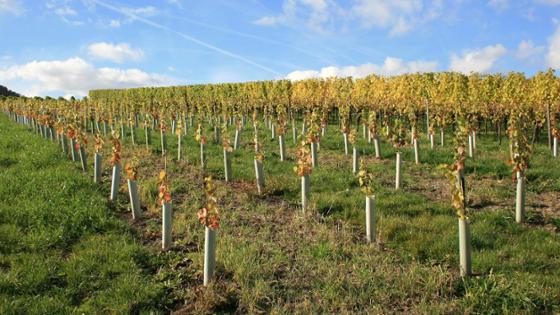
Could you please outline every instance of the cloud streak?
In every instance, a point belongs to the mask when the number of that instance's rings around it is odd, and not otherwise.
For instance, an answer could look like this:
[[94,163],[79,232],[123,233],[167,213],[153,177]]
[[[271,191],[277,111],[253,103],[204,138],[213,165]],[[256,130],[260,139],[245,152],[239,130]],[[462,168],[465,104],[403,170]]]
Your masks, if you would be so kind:
[[172,16],[172,18],[187,22],[195,25],[200,26],[213,30],[246,38],[255,40],[296,51],[327,63],[332,63],[332,60],[331,60],[319,55],[317,55],[306,49],[296,46],[292,43],[285,42],[271,38],[256,35],[238,31],[230,28],[226,28],[217,26],[213,24],[206,23],[195,20],[189,18],[183,17]]
[[145,18],[139,16],[128,10],[117,7],[102,1],[96,0],[90,0],[93,2],[112,11],[120,13],[132,18],[152,27],[167,31],[175,34],[187,40],[211,50],[215,51],[221,54],[243,62],[275,75],[276,76],[281,76],[280,73],[264,65],[255,62],[247,58],[237,54],[224,49],[218,47],[211,44],[198,39],[187,34],[170,28],[161,24],[157,23]]

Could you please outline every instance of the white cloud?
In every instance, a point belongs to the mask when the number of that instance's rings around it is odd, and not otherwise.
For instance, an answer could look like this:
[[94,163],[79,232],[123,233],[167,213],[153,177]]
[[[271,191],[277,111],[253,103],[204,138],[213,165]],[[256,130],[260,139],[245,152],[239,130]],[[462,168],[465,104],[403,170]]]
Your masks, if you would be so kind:
[[23,13],[23,8],[19,0],[0,0],[0,13],[5,12],[16,15],[19,15]]
[[535,46],[535,44],[530,40],[522,40],[519,44],[515,56],[519,59],[529,60],[533,60],[544,52],[544,46]]
[[77,20],[68,20],[63,18],[62,20],[65,22],[75,26],[81,26],[85,25],[85,22]]
[[64,0],[59,1],[53,0],[47,1],[45,5],[47,9],[57,16],[62,21],[68,24],[75,26],[81,26],[85,24],[84,20],[78,18],[78,12],[73,8],[68,5],[72,1]]
[[109,26],[113,28],[117,28],[121,26],[121,22],[118,20],[112,20],[109,22]]
[[77,12],[73,9],[69,7],[63,7],[59,8],[56,8],[54,11],[55,14],[61,16],[73,16],[77,15]]
[[144,53],[141,49],[135,48],[130,47],[130,45],[126,43],[122,43],[115,45],[111,43],[101,42],[97,42],[99,43],[94,43],[88,46],[88,51],[89,55],[97,59],[105,60],[109,60],[114,62],[121,63],[125,61],[138,61],[143,59]]
[[358,0],[356,5],[354,5],[352,9],[354,13],[362,20],[362,24],[367,27],[378,26],[387,26],[393,19],[395,14],[394,10],[398,8],[398,6],[394,6],[391,2],[387,1],[369,0]]
[[278,15],[266,16],[256,20],[252,23],[263,26],[272,26],[282,24],[286,24],[293,25],[301,23],[314,30],[320,32],[325,32],[325,25],[334,21],[334,17],[340,12],[334,2],[323,0],[284,0],[282,8],[282,13]]
[[560,69],[560,25],[559,25],[556,30],[554,34],[549,38],[549,45],[546,60],[548,66],[555,69]]
[[411,27],[410,23],[406,21],[403,17],[399,17],[397,21],[391,30],[390,35],[393,36],[397,36],[402,35],[408,32],[411,28]]
[[273,26],[281,23],[284,19],[280,18],[282,17],[274,16],[265,16],[253,22],[253,23],[257,25],[266,26]]
[[167,0],[168,3],[176,6],[179,8],[182,8],[182,4],[181,1],[177,0]]
[[[13,57],[10,55],[3,55],[1,56],[0,57],[0,68],[4,66],[8,66],[12,64],[13,64]],[[1,82],[0,84],[1,86]]]
[[344,77],[348,77],[361,78],[373,73],[381,75],[397,75],[405,73],[427,72],[436,71],[438,66],[437,62],[433,61],[416,61],[406,62],[401,59],[392,57],[387,57],[381,65],[368,63],[356,66],[337,67],[333,66],[325,67],[319,70],[300,70],[289,73],[286,77],[286,79],[293,80],[299,80],[313,78]]
[[70,94],[78,96],[85,96],[90,89],[109,88],[119,88],[166,85],[173,84],[176,80],[157,74],[144,72],[138,69],[98,68],[78,57],[65,60],[43,61],[34,61],[20,65],[16,65],[0,70],[0,80],[13,82],[26,96],[46,95],[50,93]]
[[556,5],[560,5],[560,0],[536,0],[537,3],[548,5],[554,6]]
[[254,24],[265,26],[285,25],[294,26],[302,24],[316,31],[323,32],[333,29],[348,29],[348,23],[358,22],[361,26],[367,29],[375,27],[389,30],[389,36],[399,36],[407,33],[416,26],[423,24],[440,16],[443,6],[443,0],[433,0],[425,3],[421,0],[353,0],[349,7],[343,8],[336,1],[328,0],[284,0],[281,13],[277,15],[268,15],[255,20]]
[[509,0],[490,0],[489,2],[488,0],[488,5],[492,7],[498,11],[503,11],[509,8]]
[[506,48],[502,44],[497,44],[493,46],[487,46],[481,49],[473,50],[464,52],[462,56],[460,57],[455,54],[451,54],[450,70],[465,73],[475,72],[482,73],[489,71],[497,60],[507,52]]
[[434,18],[438,16],[442,5],[440,1],[432,1],[430,6],[424,7],[422,0],[396,0],[392,1],[380,0],[357,0],[357,2],[351,9],[351,14],[361,21],[363,27],[369,28],[374,27],[389,28],[391,36],[398,36],[407,33],[414,25]]

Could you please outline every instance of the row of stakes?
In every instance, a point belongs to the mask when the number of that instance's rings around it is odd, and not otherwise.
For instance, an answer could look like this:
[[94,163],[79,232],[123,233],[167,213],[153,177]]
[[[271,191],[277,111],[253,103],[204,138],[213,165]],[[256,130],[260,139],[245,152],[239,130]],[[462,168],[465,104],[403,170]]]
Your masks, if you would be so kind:
[[[205,237],[204,276],[204,285],[208,284],[214,272],[215,266],[216,230],[206,226]],[[460,257],[462,274],[469,275],[471,271],[470,252],[470,238],[469,221],[459,219]],[[376,238],[375,196],[366,196],[365,204],[366,238],[368,242],[374,242]],[[45,137],[54,141],[55,137],[59,138],[65,153],[69,145],[66,135],[54,135],[54,129],[37,124],[35,120],[19,115],[15,119],[30,126]],[[171,244],[171,234],[172,212],[171,203],[163,203],[162,208],[163,215],[162,224],[162,249],[167,250]],[[142,215],[139,201],[137,183],[129,178],[128,185],[130,203],[133,219],[137,219]],[[83,171],[87,170],[85,149],[81,146],[76,150],[75,139],[71,139],[70,148],[73,161],[80,161]],[[302,196],[301,201],[303,213],[307,208],[309,203],[310,187],[310,176],[307,174],[301,177],[301,188]],[[121,167],[119,163],[113,166],[110,198],[112,202],[117,196],[120,179]],[[254,163],[257,189],[259,194],[263,193],[264,185],[264,179],[263,164],[261,160],[255,158]],[[396,152],[396,175],[395,188],[399,189],[403,183],[401,173],[402,161],[401,152]],[[101,179],[101,155],[96,153],[94,157],[94,182],[99,183]],[[231,161],[229,157],[229,151],[224,150],[224,159],[225,181],[231,181]],[[523,215],[524,193],[518,193],[516,212],[516,218],[518,222],[522,220]],[[364,127],[364,137],[374,144],[376,158],[380,156],[379,139],[370,135],[368,130]],[[353,146],[352,153],[352,169],[355,174],[358,170],[359,158],[359,151]],[[311,142],[312,167],[318,167],[317,151],[318,143]],[[473,152],[476,147],[476,133],[471,133],[469,137],[469,156],[473,157]],[[284,160],[285,152],[283,136],[279,134],[280,154],[280,159]],[[415,162],[419,164],[417,139],[412,139],[415,155]],[[348,134],[343,133],[345,154],[348,154]],[[235,131],[234,150],[239,146],[239,130]],[[201,161],[203,168],[205,159],[204,152],[204,144],[201,142]],[[276,136],[274,124],[267,122],[267,126],[271,129],[273,138]],[[517,191],[524,192],[524,181],[520,180],[518,184]],[[434,134],[429,134],[430,146],[434,148]],[[165,137],[163,135],[161,142],[162,148],[166,147]],[[443,131],[440,135],[440,146],[444,143]],[[179,159],[181,159],[181,141],[179,141]],[[294,140],[296,136],[297,128],[293,125]],[[219,138],[219,128],[215,134]],[[325,134],[325,127],[320,133]],[[305,131],[305,124],[302,130]]]
[[[87,158],[84,146],[77,146],[75,138],[68,141],[68,137],[64,134],[60,135],[55,132],[54,128],[41,125],[34,119],[11,112],[4,112],[16,122],[25,125],[47,139],[59,142],[64,154],[70,153],[72,161],[79,162],[83,171],[87,173]],[[216,229],[205,226],[205,233],[204,260],[203,284],[207,286],[213,277],[215,271],[216,259]],[[167,250],[171,247],[172,241],[172,210],[171,203],[166,202],[162,204],[162,249]],[[129,194],[130,206],[133,219],[136,220],[142,217],[142,210],[141,210],[137,184],[135,180],[128,179],[127,183]],[[120,175],[122,170],[120,163],[114,165],[112,170],[110,196],[109,199],[112,202],[116,200],[119,191]],[[101,183],[101,174],[102,156],[96,152],[94,155],[94,174],[93,181],[98,184]]]

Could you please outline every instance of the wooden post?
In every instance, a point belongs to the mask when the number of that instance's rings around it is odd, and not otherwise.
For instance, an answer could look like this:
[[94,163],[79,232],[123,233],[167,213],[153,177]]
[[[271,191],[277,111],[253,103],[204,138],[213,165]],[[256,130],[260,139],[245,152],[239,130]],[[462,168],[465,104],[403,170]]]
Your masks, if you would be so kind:
[[68,139],[66,135],[64,134],[62,134],[61,137],[61,144],[63,153],[67,153],[68,147]]
[[136,140],[135,129],[134,125],[131,124],[130,126],[131,140],[132,144],[135,145],[136,145]]
[[162,128],[160,131],[161,143],[161,154],[163,157],[166,153],[166,148],[167,146],[166,135]]
[[149,127],[147,126],[149,125],[145,125],[144,127],[145,137],[145,141],[146,149],[149,150],[149,146],[151,142],[151,132]]
[[72,161],[76,162],[78,159],[78,154],[76,148],[76,140],[75,138],[71,138],[71,144],[70,142],[71,148],[70,150],[71,152]]

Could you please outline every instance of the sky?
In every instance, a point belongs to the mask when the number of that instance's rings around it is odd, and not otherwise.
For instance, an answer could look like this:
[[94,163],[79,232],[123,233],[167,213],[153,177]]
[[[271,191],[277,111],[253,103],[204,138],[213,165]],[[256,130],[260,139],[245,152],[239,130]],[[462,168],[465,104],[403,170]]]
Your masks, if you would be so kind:
[[369,74],[394,75],[413,72],[448,71],[487,73],[521,71],[529,75],[548,68],[560,69],[560,0],[207,0],[45,0],[0,0],[0,84],[28,96],[86,96],[89,89],[179,85],[279,79],[296,80],[317,77],[344,76],[363,77]]

